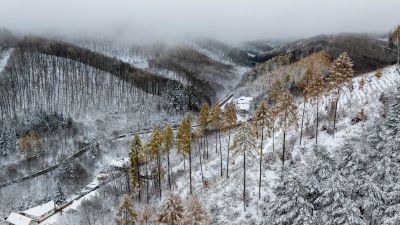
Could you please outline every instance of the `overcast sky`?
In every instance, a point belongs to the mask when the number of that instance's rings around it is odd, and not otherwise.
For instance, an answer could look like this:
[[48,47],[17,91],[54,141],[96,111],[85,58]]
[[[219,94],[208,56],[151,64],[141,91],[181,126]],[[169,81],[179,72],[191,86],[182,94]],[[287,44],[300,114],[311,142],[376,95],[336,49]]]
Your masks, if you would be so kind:
[[310,36],[325,33],[352,32],[385,32],[400,22],[400,0],[0,0],[0,27],[4,27],[14,31],[26,33],[50,33],[60,35],[88,35],[109,37],[114,35],[119,38],[136,41],[145,40],[149,41],[172,40],[178,40],[189,37],[207,37],[229,42],[235,42],[251,40]]

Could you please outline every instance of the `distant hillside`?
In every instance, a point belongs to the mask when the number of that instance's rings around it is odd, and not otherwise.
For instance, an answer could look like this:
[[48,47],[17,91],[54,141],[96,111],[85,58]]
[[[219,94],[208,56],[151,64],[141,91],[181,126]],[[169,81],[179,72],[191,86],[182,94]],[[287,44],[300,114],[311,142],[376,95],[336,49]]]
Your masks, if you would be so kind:
[[154,56],[149,59],[149,66],[152,68],[165,69],[183,75],[195,86],[203,90],[210,95],[214,96],[218,90],[224,90],[223,83],[233,79],[234,75],[234,69],[232,65],[227,64],[214,60],[207,56],[189,47],[181,46],[182,47],[166,48],[160,48]]
[[239,65],[244,66],[253,66],[256,62],[254,56],[262,47],[264,50],[271,49],[267,46],[263,45],[245,45],[241,47],[231,46],[221,42],[214,40],[208,39],[200,40],[196,42],[199,46],[221,56],[227,60]]
[[[98,53],[69,43],[41,38],[35,37],[27,37],[18,42],[17,47],[31,51],[36,51],[45,54],[70,59],[110,73],[126,81],[133,83],[138,88],[148,93],[157,95],[161,95],[169,89],[175,89],[179,87],[183,89],[190,87],[185,87],[177,81],[166,78],[153,73],[136,68],[129,64],[124,62],[121,60]],[[196,98],[209,101],[214,97],[211,92],[203,91],[206,85],[199,82],[198,88],[194,87],[195,91],[189,91],[194,94]]]
[[273,49],[268,51],[261,55],[256,56],[259,62],[264,62],[276,56],[283,55],[289,53],[293,54],[294,60],[299,60],[313,53],[324,50],[330,55],[332,59],[336,58],[341,52],[346,51],[354,62],[354,68],[357,74],[359,74],[375,70],[382,67],[395,63],[395,55],[391,52],[386,50],[387,42],[365,35],[353,34],[343,34],[341,35],[323,35],[296,41],[291,43],[278,46]]

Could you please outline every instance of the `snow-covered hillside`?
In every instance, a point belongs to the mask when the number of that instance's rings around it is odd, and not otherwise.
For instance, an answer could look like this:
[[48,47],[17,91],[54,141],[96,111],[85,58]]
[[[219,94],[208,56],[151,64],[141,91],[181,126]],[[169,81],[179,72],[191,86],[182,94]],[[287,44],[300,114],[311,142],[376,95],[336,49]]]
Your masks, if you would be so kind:
[[[246,165],[247,174],[246,183],[247,208],[244,212],[242,195],[243,179],[242,156],[233,152],[229,164],[229,178],[226,178],[226,164],[228,139],[227,134],[222,134],[222,167],[223,173],[221,177],[221,169],[220,146],[216,149],[216,137],[214,133],[208,136],[209,152],[209,159],[205,157],[205,147],[200,148],[203,156],[202,167],[201,169],[199,144],[196,140],[193,144],[192,169],[193,189],[209,211],[211,219],[211,224],[259,224],[263,219],[264,206],[266,202],[272,202],[275,198],[273,191],[276,185],[282,165],[276,154],[280,154],[282,143],[282,132],[275,132],[275,153],[272,152],[272,138],[265,139],[263,152],[264,156],[262,179],[262,196],[260,201],[258,197],[258,162],[259,158],[258,149],[248,154]],[[319,145],[327,147],[328,151],[333,152],[345,143],[347,139],[353,136],[360,136],[382,112],[381,93],[387,95],[396,87],[400,77],[394,66],[384,68],[382,78],[376,78],[373,72],[352,79],[355,87],[352,93],[344,88],[339,103],[339,113],[337,131],[334,137],[326,132],[321,130],[319,134]],[[188,161],[184,159],[173,150],[171,156],[171,166],[173,190],[177,192],[184,198],[189,197],[189,184]],[[290,162],[297,166],[307,162],[307,155],[316,140],[305,133],[302,146],[299,145],[299,134],[298,130],[289,134],[289,150],[292,156]],[[167,179],[164,177],[162,184],[164,192],[163,197],[160,201],[154,194],[149,204],[156,209],[165,197],[168,189]],[[55,216],[49,224],[55,224],[61,221],[66,225],[69,218],[79,219],[74,213]],[[327,113],[325,109],[332,97],[328,94],[322,98],[320,107],[321,119]],[[307,113],[305,126],[313,126],[312,112],[314,109],[312,104],[306,104]],[[367,114],[368,120],[352,124],[351,119],[362,110]],[[130,137],[116,142],[124,142],[126,146],[120,149],[128,155]],[[91,193],[91,199],[105,192],[100,188],[95,194]],[[365,79],[366,83],[363,89],[358,88],[360,79]],[[301,116],[302,101],[298,100],[299,114]],[[320,129],[329,122],[324,120],[320,125]],[[202,181],[202,175],[207,182],[206,187]],[[143,135],[142,139],[147,140],[149,135]],[[75,205],[74,209],[83,210]],[[231,139],[235,135],[236,131],[233,131]],[[162,165],[166,166],[164,157]],[[143,207],[137,202],[138,208]],[[350,95],[352,104],[350,110]],[[153,195],[156,190],[152,190]]]

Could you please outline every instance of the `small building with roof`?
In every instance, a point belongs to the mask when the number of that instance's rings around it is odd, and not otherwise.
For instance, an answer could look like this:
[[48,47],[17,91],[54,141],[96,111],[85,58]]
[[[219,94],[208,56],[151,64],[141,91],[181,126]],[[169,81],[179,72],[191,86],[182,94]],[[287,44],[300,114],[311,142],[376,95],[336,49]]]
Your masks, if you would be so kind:
[[52,215],[55,211],[55,202],[53,201],[51,201],[44,204],[40,205],[37,206],[24,211],[21,214],[25,216],[29,217],[39,222],[40,222]]
[[37,225],[38,223],[38,222],[31,218],[25,216],[18,213],[15,213],[13,212],[7,217],[6,222],[11,225]]

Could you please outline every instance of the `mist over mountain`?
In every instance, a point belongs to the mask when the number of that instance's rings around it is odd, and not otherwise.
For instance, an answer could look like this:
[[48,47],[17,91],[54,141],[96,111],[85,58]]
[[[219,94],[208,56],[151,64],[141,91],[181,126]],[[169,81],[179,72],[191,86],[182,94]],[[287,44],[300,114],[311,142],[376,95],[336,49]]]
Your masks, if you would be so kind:
[[400,3],[395,0],[376,1],[372,0],[351,0],[324,1],[308,0],[297,2],[291,0],[273,1],[251,0],[247,1],[235,0],[223,0],[219,1],[205,0],[171,0],[167,1],[159,0],[150,1],[142,0],[120,0],[116,2],[105,0],[77,0],[63,1],[41,0],[36,1],[20,0],[1,0],[0,15],[0,26],[25,34],[33,33],[42,35],[67,36],[72,37],[80,36],[92,38],[102,37],[131,43],[154,42],[179,42],[183,39],[194,38],[210,38],[219,40],[223,42],[234,43],[264,39],[301,38],[322,34],[329,34],[343,32],[386,32],[399,21],[398,10]]

